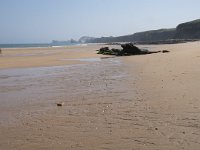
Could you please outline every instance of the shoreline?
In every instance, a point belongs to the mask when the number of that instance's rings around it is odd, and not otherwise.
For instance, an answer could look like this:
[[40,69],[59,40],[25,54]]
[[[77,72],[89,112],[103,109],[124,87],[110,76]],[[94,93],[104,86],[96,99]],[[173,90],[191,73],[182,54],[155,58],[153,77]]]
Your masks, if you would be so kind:
[[[97,55],[95,50],[99,49],[102,45],[97,45],[79,46],[75,46],[47,48],[25,48],[19,49],[21,48],[13,49],[9,49],[3,50],[1,55],[0,56],[0,69],[11,68],[22,68],[30,67],[51,66],[60,66],[70,64],[77,64],[84,63],[74,59],[87,58],[101,58],[102,56],[98,55]],[[103,56],[104,57],[109,57],[107,56]]]

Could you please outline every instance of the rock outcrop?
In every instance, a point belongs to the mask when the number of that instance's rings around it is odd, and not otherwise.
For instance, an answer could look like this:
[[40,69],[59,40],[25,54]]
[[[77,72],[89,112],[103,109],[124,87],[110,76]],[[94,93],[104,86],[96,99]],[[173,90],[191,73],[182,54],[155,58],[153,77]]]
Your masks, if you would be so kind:
[[200,19],[192,21],[191,22],[183,23],[177,26],[176,31],[175,37],[173,38],[178,39],[200,39]]
[[120,46],[124,49],[109,49],[109,47],[104,47],[99,49],[97,54],[109,55],[122,56],[138,55],[142,55],[155,53],[162,52],[160,51],[154,51],[142,50],[135,46],[131,43],[126,43],[128,44],[123,44]]
[[87,43],[87,42],[92,40],[95,39],[94,37],[85,36],[81,37],[78,41],[80,43]]

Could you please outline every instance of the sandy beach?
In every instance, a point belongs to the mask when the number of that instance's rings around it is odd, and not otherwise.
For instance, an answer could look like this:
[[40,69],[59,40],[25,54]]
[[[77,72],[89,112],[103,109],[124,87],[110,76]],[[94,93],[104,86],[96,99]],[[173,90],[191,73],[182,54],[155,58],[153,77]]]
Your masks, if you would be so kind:
[[[74,46],[54,48],[4,49],[2,54],[0,54],[0,149],[5,150],[36,150],[53,150],[57,149],[62,150],[123,150],[174,150],[185,149],[198,150],[200,146],[200,103],[199,99],[200,95],[200,68],[200,42],[192,42],[188,43],[167,45],[139,45],[140,48],[145,48],[153,51],[162,50],[169,50],[171,53],[159,53],[147,55],[116,57],[97,55],[95,50],[99,49],[103,45]],[[64,102],[63,107],[57,107],[57,102]]]
[[[96,57],[99,58],[102,56],[97,55],[95,50],[99,49],[102,45],[96,46],[98,45],[90,45],[88,46],[73,46],[59,47],[39,48],[12,48],[8,48],[1,50],[3,51],[1,55],[0,56],[0,67],[1,69],[12,68],[20,68],[48,66],[54,66],[72,64],[76,64],[80,62],[75,59],[84,58],[92,58]],[[67,59],[71,59],[72,60],[67,60]]]

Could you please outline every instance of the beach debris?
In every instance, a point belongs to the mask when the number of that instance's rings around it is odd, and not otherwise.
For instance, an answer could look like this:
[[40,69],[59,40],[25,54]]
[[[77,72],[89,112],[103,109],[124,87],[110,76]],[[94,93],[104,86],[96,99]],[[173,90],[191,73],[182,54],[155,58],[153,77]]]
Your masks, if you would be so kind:
[[57,106],[60,107],[64,105],[64,102],[61,102],[57,103]]
[[162,50],[162,53],[169,53],[171,51],[166,50]]
[[131,43],[125,43],[127,44],[123,44],[121,45],[122,49],[109,49],[109,47],[104,47],[99,49],[97,54],[109,55],[122,56],[138,55],[142,55],[155,53],[162,52],[160,51],[149,51],[145,49],[140,49],[137,47],[133,45],[135,44]]

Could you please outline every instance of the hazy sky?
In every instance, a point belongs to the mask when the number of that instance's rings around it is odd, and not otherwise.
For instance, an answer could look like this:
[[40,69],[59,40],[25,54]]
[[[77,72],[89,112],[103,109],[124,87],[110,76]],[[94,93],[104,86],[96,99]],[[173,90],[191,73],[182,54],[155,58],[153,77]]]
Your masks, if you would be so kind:
[[182,22],[188,21],[200,18],[200,0],[0,0],[0,43],[34,43],[49,42],[54,39],[59,40],[66,40],[72,38],[78,39],[80,37],[85,35],[98,37],[105,36],[114,36],[130,34],[140,31],[162,28],[171,28]]

